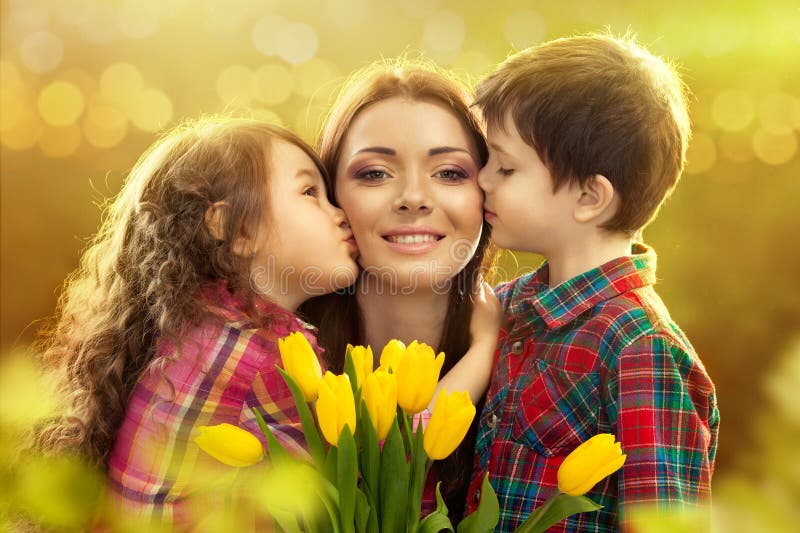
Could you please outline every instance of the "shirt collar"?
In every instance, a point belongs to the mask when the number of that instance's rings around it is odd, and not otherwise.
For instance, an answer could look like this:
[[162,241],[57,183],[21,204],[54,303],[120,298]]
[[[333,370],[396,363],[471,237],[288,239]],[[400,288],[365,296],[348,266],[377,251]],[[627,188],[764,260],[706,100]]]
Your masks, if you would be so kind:
[[549,328],[554,329],[564,326],[586,311],[605,301],[630,290],[654,284],[656,280],[656,255],[653,249],[641,243],[637,243],[632,246],[632,255],[617,258],[573,278],[553,288],[548,288],[549,272],[549,265],[546,263],[536,271],[524,290],[526,299],[530,300],[534,308],[543,319]]

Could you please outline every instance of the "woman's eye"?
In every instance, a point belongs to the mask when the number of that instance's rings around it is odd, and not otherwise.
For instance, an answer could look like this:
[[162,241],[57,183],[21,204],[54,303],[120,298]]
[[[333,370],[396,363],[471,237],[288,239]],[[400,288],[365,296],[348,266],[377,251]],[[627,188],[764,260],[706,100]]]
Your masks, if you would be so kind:
[[468,177],[467,173],[461,170],[455,169],[445,169],[436,173],[435,175],[440,178],[447,181],[458,181],[469,178]]
[[509,176],[513,174],[514,173],[514,169],[509,169],[501,167],[496,171],[501,175],[504,176]]
[[358,172],[355,178],[367,181],[377,181],[383,179],[388,176],[385,171],[376,169],[369,169]]

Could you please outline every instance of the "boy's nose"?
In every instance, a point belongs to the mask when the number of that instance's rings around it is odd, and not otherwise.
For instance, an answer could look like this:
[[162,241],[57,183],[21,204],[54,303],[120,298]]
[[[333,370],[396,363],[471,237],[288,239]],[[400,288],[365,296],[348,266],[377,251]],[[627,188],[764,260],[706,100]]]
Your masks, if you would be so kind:
[[477,180],[480,188],[485,192],[490,192],[491,184],[490,173],[488,169],[488,165],[486,165],[479,171]]

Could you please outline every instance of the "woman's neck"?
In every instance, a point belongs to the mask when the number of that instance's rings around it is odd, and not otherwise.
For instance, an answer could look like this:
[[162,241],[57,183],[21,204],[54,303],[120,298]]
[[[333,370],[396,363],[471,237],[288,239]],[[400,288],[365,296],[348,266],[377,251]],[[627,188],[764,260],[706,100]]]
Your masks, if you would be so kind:
[[376,359],[380,356],[380,352],[385,344],[392,339],[397,339],[407,344],[414,340],[425,343],[436,348],[440,342],[448,306],[449,294],[418,290],[411,294],[393,294],[391,290],[380,291],[365,283],[358,286],[356,298],[364,326],[365,343],[372,347]]

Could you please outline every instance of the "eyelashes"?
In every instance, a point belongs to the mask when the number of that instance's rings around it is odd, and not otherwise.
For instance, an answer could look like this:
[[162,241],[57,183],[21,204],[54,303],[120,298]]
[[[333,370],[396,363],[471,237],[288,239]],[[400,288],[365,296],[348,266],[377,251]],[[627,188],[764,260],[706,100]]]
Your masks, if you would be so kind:
[[[392,177],[386,170],[371,168],[367,168],[355,172],[353,176],[355,179],[370,183],[376,183]],[[453,183],[463,181],[470,178],[470,174],[462,169],[454,167],[440,170],[434,173],[433,176],[445,182]]]

